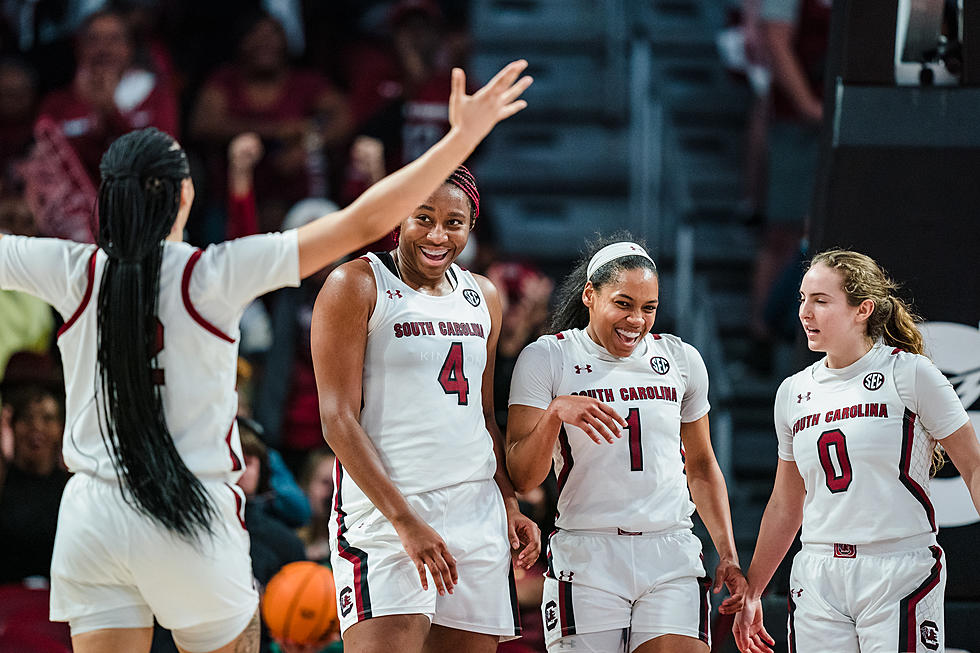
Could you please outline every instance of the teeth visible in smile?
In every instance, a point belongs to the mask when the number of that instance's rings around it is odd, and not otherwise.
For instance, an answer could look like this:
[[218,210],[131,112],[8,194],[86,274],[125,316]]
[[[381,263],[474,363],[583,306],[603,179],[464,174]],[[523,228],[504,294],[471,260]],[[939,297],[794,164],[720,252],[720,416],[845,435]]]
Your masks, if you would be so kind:
[[448,250],[429,250],[425,248],[421,248],[423,253],[428,257],[437,258],[441,258],[445,256],[448,252]]
[[640,332],[627,331],[620,329],[616,329],[616,332],[625,339],[629,340],[633,340],[639,337]]

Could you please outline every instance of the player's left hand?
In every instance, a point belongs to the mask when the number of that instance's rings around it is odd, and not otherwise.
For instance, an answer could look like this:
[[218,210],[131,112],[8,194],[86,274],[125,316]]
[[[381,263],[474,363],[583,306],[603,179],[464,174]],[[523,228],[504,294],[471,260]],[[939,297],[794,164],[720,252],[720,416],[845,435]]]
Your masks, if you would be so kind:
[[516,509],[507,510],[508,535],[514,561],[517,566],[529,569],[536,561],[540,553],[541,543],[540,530],[535,522]]
[[715,580],[712,590],[715,594],[720,593],[723,586],[727,587],[730,596],[725,598],[719,608],[719,612],[723,614],[733,614],[742,609],[743,602],[749,585],[738,564],[732,560],[721,560],[716,568],[715,573]]

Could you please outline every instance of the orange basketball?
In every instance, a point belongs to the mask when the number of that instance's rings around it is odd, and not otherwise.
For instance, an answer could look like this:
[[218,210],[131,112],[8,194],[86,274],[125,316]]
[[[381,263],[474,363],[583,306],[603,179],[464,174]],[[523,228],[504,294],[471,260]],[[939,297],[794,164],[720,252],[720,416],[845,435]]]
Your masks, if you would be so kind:
[[271,635],[276,638],[298,644],[312,644],[321,640],[338,627],[334,580],[331,570],[310,560],[287,564],[274,575],[267,585],[261,603],[262,616]]

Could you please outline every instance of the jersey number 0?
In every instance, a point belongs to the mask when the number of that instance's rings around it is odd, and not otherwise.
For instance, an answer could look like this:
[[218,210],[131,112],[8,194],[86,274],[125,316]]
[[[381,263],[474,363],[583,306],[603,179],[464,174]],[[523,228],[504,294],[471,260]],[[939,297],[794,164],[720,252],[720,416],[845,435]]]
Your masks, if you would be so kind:
[[831,493],[839,493],[847,490],[852,480],[852,470],[846,447],[846,441],[843,432],[838,429],[834,429],[821,434],[817,441],[818,453],[821,465],[825,472],[826,478],[826,486]]

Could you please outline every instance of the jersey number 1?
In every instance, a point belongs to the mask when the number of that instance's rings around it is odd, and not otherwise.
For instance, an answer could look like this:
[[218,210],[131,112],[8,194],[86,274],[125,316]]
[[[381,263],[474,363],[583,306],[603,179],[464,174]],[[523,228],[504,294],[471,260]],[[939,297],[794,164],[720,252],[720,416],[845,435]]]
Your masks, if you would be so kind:
[[626,420],[629,434],[628,439],[630,455],[630,467],[631,471],[643,471],[643,462],[639,413],[638,408],[630,408]]
[[852,470],[846,447],[846,441],[843,432],[838,429],[834,429],[821,434],[817,441],[819,459],[826,475],[826,483],[828,490],[832,493],[839,493],[847,490],[852,480]]
[[439,373],[438,380],[446,394],[457,394],[459,405],[467,405],[468,399],[469,384],[464,374],[463,366],[464,362],[462,342],[453,342]]

